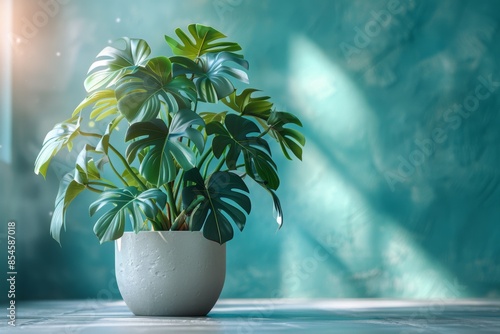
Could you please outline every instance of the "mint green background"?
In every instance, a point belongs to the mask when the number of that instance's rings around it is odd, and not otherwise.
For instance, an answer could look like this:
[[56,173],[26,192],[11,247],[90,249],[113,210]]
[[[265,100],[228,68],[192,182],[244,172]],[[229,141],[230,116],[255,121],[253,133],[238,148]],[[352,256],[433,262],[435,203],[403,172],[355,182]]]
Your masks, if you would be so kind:
[[[14,32],[20,43],[14,43],[12,142],[0,144],[12,146],[12,158],[0,161],[2,249],[4,253],[6,222],[10,219],[17,221],[18,299],[59,298],[119,298],[113,273],[113,244],[100,245],[92,233],[93,220],[88,218],[87,208],[93,197],[87,194],[71,206],[61,248],[48,236],[50,217],[61,171],[68,166],[68,156],[59,156],[46,181],[32,173],[34,160],[46,132],[57,122],[65,118],[85,95],[82,83],[90,62],[108,42],[122,36],[145,38],[156,54],[168,51],[162,36],[193,22],[214,26],[242,45],[250,66],[251,83],[271,96],[279,109],[295,113],[303,120],[307,142],[303,161],[288,162],[276,154],[283,185],[279,190],[285,213],[285,226],[277,232],[268,196],[252,186],[254,205],[246,228],[228,244],[227,280],[221,297],[386,297],[423,298],[500,297],[500,178],[499,83],[484,87],[483,80],[500,81],[499,56],[500,1],[371,1],[331,0],[257,1],[243,0],[129,1],[59,1],[57,7],[50,7],[47,22],[30,33],[25,26],[46,10],[39,1],[14,1]],[[472,112],[452,109],[465,103]]]

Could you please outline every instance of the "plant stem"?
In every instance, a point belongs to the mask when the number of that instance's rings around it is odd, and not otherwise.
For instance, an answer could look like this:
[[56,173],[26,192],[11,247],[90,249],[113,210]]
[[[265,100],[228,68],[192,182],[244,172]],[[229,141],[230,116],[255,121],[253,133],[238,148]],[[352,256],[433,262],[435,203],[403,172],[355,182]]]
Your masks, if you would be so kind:
[[225,160],[225,157],[224,157],[222,158],[221,158],[219,162],[215,168],[214,171],[214,173],[220,171],[220,170],[224,164]]
[[[175,188],[174,198],[176,198],[180,199],[179,195],[180,191],[183,187],[183,177],[185,172],[184,169],[180,169],[179,175],[179,179],[178,182],[177,187],[173,187]],[[180,204],[178,207],[180,211]]]
[[[108,154],[104,153],[108,158],[111,168],[115,174],[125,186],[129,186],[128,184],[118,171],[117,171],[112,162]],[[95,133],[82,132],[84,131],[79,130],[79,133],[84,136],[91,137],[93,137],[101,139],[102,137],[103,136]],[[113,145],[109,144],[107,145],[110,147]]]
[[262,137],[269,132],[272,128],[270,125],[268,128],[257,136],[257,138],[261,138]]
[[142,188],[142,190],[146,190],[148,188],[147,187],[140,179],[135,173],[130,166],[126,160],[121,154],[112,144],[108,144],[109,148],[116,154],[123,164],[124,166],[133,177],[138,183]]
[[113,164],[111,160],[108,155],[108,160],[111,168],[115,174],[126,187],[130,186],[129,185],[126,181],[120,174],[116,169]]
[[82,132],[84,131],[79,130],[78,131],[81,135],[89,137],[93,137],[101,139],[102,137],[102,135],[94,133]]
[[206,178],[209,166],[210,166],[211,162],[215,157],[216,156],[212,154],[205,165],[204,169],[203,167],[202,175],[204,179]]
[[86,186],[85,184],[86,189],[87,189],[93,192],[97,193],[101,194],[99,193],[103,193],[103,191],[99,189],[93,187],[87,184]]
[[189,206],[189,207],[182,211],[179,215],[175,220],[171,227],[171,230],[178,230],[186,221],[186,217],[190,215],[193,210],[203,201],[206,199],[203,197],[198,197],[197,199],[192,202]]
[[94,181],[90,182],[88,182],[88,185],[93,185],[98,186],[107,187],[115,189],[118,188],[114,185],[102,182]]
[[178,212],[175,203],[175,199],[172,191],[172,187],[170,183],[166,183],[164,186],[164,187],[167,192],[167,196],[169,205],[172,212],[172,217],[176,217],[178,216]]
[[200,160],[198,166],[198,168],[201,168],[203,164],[210,154],[211,152],[212,154],[212,150],[208,149],[203,155]]

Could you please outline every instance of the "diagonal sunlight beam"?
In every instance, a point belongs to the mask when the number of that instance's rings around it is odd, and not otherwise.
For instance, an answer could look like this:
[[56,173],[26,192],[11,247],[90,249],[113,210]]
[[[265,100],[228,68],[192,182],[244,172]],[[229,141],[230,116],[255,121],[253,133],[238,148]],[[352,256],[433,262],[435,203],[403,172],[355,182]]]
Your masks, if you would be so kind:
[[12,105],[11,90],[11,44],[12,4],[11,0],[2,0],[0,7],[0,61],[0,65],[2,69],[0,73],[0,156],[0,160],[10,164],[11,161],[11,136],[12,128],[11,109]]
[[404,221],[399,224],[386,214],[377,210],[373,200],[380,191],[380,176],[373,166],[373,157],[378,151],[372,145],[376,143],[375,114],[352,79],[329,59],[318,46],[302,35],[291,40],[289,56],[289,96],[296,110],[301,111],[307,142],[302,163],[290,166],[286,173],[292,196],[287,199],[289,217],[295,217],[294,233],[290,233],[283,245],[281,264],[282,279],[281,286],[282,295],[288,297],[387,297],[410,298],[453,298],[465,295],[465,291],[442,265],[420,246],[413,235],[404,228]]

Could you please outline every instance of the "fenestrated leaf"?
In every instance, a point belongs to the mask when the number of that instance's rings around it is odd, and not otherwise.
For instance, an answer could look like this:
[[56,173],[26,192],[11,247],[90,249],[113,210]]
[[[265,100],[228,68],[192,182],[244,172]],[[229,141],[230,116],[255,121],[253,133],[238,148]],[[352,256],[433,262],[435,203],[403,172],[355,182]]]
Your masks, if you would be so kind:
[[110,207],[97,221],[94,227],[94,232],[101,243],[107,241],[116,240],[122,236],[125,228],[126,218],[128,217],[134,231],[138,233],[146,219],[154,220],[158,213],[158,207],[164,207],[167,199],[165,193],[158,189],[150,189],[141,193],[136,187],[127,187],[120,189],[111,189],[103,192],[97,200],[90,205],[90,215],[93,216],[97,211],[106,206]]
[[140,167],[140,173],[151,183],[160,186],[175,179],[177,173],[177,169],[174,160],[185,170],[191,169],[195,164],[195,151],[179,140],[180,137],[186,137],[194,142],[199,152],[203,151],[204,138],[202,134],[190,126],[197,125],[205,126],[203,120],[194,112],[190,110],[181,110],[173,116],[169,129],[162,119],[157,119],[147,122],[140,122],[132,124],[126,134],[126,141],[137,139],[127,147],[126,154],[129,163],[133,161],[140,150],[149,147],[149,149],[142,161]]
[[225,65],[228,63],[234,63],[245,69],[248,69],[248,62],[239,55],[228,52],[221,52],[219,53],[207,53],[198,58],[198,63],[184,57],[171,57],[170,59],[174,64],[173,68],[175,76],[185,74],[192,74],[195,76],[194,80],[200,100],[207,102],[214,103],[221,99],[226,97],[232,93],[235,89],[232,83],[228,78],[229,75],[245,83],[248,83],[248,76],[246,72],[233,66]]
[[206,238],[222,244],[233,238],[233,230],[231,222],[235,223],[240,230],[243,230],[246,222],[246,217],[245,212],[249,215],[251,208],[251,201],[245,193],[249,192],[247,187],[243,181],[238,175],[226,171],[213,173],[205,183],[198,169],[194,168],[185,173],[184,177],[185,181],[192,183],[183,189],[182,196],[184,209],[190,206],[190,204],[200,196],[204,198],[191,216],[191,226],[192,230],[201,230],[203,227],[203,233]]
[[74,176],[70,173],[66,173],[63,177],[60,182],[58,193],[56,197],[55,204],[55,208],[53,212],[51,221],[50,226],[50,233],[53,238],[60,244],[60,233],[62,228],[65,227],[66,215],[66,211],[70,203],[85,189],[84,185],[80,184],[74,180]]
[[298,118],[292,114],[284,112],[279,112],[273,111],[268,118],[267,123],[270,128],[269,134],[278,141],[285,157],[291,160],[288,150],[290,150],[297,158],[302,159],[302,148],[305,144],[305,136],[297,130],[283,127],[287,124],[294,124],[298,126],[302,126],[302,124]]
[[188,26],[188,30],[192,36],[192,40],[182,29],[178,28],[175,31],[180,40],[183,44],[168,36],[165,36],[165,40],[171,48],[174,54],[187,57],[193,60],[202,55],[208,53],[214,53],[226,51],[227,52],[239,51],[241,48],[237,43],[229,42],[215,42],[217,41],[226,37],[226,36],[215,29],[214,28],[198,24],[192,24]]
[[229,169],[236,169],[238,159],[242,153],[247,174],[258,182],[263,182],[271,189],[277,189],[279,186],[279,178],[276,171],[277,167],[270,155],[271,153],[268,143],[263,139],[258,136],[252,136],[251,133],[261,133],[256,124],[245,118],[232,114],[228,114],[224,120],[225,127],[217,122],[208,123],[206,129],[208,135],[215,135],[212,142],[212,147],[214,155],[219,159],[226,150],[225,162]]
[[260,119],[267,120],[271,113],[273,105],[272,103],[268,101],[271,98],[267,96],[256,97],[252,97],[253,93],[259,90],[249,88],[244,90],[240,95],[237,95],[235,91],[225,99],[222,100],[223,103],[232,109],[236,111],[242,115],[248,116],[252,116]]
[[35,166],[34,170],[36,174],[40,173],[45,177],[52,158],[63,148],[67,147],[69,151],[72,149],[72,142],[78,135],[78,131],[80,127],[80,117],[75,116],[63,123],[56,124],[52,130],[48,132],[44,140],[42,148],[37,157],[35,162]]
[[118,102],[118,109],[130,123],[148,121],[156,118],[162,105],[162,99],[171,112],[176,112],[180,109],[186,108],[190,109],[191,101],[196,101],[196,89],[194,83],[184,76],[172,77],[172,66],[170,60],[165,57],[157,57],[148,61],[147,65],[130,74],[123,77],[116,83],[116,95]]
[[112,46],[105,47],[97,56],[97,59],[90,67],[88,71],[89,74],[84,83],[85,88],[89,93],[98,89],[110,87],[114,84],[124,75],[132,72],[145,62],[151,51],[149,46],[145,40],[125,37],[121,39],[124,41],[125,47],[122,49]]

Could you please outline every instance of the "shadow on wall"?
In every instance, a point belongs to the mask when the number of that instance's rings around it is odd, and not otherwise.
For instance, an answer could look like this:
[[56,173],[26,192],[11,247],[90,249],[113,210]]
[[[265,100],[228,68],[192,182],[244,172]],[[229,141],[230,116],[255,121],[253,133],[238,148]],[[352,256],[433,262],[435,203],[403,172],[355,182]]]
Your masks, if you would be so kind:
[[[341,26],[352,27],[352,33],[341,34],[336,43],[337,51],[312,31],[292,39],[290,54],[290,95],[296,107],[305,116],[309,142],[304,165],[291,171],[290,178],[296,189],[307,189],[312,191],[299,191],[292,206],[297,216],[307,208],[307,223],[298,226],[295,236],[283,247],[283,280],[287,293],[298,296],[312,294],[321,297],[318,286],[337,285],[336,296],[441,297],[494,296],[498,294],[500,269],[494,258],[499,254],[497,224],[500,210],[496,204],[500,199],[497,165],[500,155],[497,149],[499,98],[500,74],[494,60],[500,54],[496,44],[498,18],[491,16],[497,4],[491,3],[460,5],[454,2],[439,3],[403,1],[388,1],[375,4],[358,2],[357,19],[351,16],[353,8],[343,8],[346,19]],[[305,250],[289,251],[295,245],[309,243],[310,255],[301,262],[295,259]],[[308,176],[297,182],[295,177],[299,172]]]

